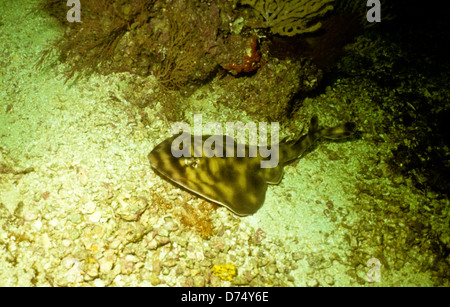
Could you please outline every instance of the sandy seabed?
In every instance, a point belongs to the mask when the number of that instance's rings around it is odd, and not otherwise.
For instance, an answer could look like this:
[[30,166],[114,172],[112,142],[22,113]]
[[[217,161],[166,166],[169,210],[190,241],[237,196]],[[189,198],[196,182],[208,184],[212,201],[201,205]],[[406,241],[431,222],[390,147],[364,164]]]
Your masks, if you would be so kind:
[[[438,230],[448,224],[448,201],[417,190],[408,179],[390,174],[386,160],[393,145],[389,136],[377,133],[375,127],[387,115],[373,103],[362,80],[338,80],[318,97],[305,99],[301,111],[307,124],[311,115],[318,114],[321,125],[330,126],[340,123],[334,114],[358,114],[360,137],[343,142],[321,141],[297,163],[287,166],[281,184],[269,187],[264,205],[254,216],[239,218],[223,207],[214,208],[163,180],[151,168],[146,157],[153,147],[170,135],[170,123],[158,115],[159,110],[148,107],[143,110],[129,103],[121,92],[124,82],[133,77],[126,73],[104,76],[94,75],[88,79],[65,83],[59,68],[38,70],[34,68],[40,53],[59,32],[52,20],[39,12],[26,15],[36,4],[17,1],[2,1],[0,35],[0,231],[0,285],[5,286],[305,286],[420,286],[449,285],[433,266],[435,254],[425,247],[427,236],[420,233],[424,224]],[[215,103],[220,87],[214,80],[186,98],[192,113],[202,113],[204,121],[252,121],[245,113],[229,109]],[[210,209],[209,216],[214,227],[211,234],[203,234],[196,225],[185,226],[188,206]],[[373,258],[380,263],[379,282],[370,283],[366,274],[372,269],[366,263]],[[430,211],[435,207],[447,208],[428,222],[421,222],[424,203]],[[415,235],[425,242],[413,244]]]

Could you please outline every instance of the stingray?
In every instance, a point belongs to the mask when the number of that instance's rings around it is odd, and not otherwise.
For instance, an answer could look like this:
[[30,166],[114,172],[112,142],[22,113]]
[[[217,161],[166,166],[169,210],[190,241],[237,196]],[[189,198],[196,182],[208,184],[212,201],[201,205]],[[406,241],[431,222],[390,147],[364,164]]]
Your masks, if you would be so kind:
[[[181,132],[165,140],[155,147],[148,155],[151,166],[161,175],[191,192],[217,204],[224,206],[237,215],[242,216],[252,215],[260,209],[264,202],[268,184],[278,184],[282,179],[284,166],[298,158],[317,140],[322,137],[333,139],[341,139],[352,135],[355,130],[355,123],[342,124],[335,127],[319,129],[317,116],[313,116],[310,122],[308,133],[290,141],[284,140],[279,143],[275,159],[276,163],[269,167],[261,167],[264,161],[269,162],[267,157],[263,157],[260,153],[260,147],[237,144],[231,136],[213,135],[194,136],[186,132]],[[243,150],[242,154],[230,155],[228,150],[237,149]],[[253,149],[258,149],[255,155],[250,154]],[[189,144],[184,149],[182,144]],[[185,155],[179,155],[182,150]],[[209,152],[204,148],[210,148]]]

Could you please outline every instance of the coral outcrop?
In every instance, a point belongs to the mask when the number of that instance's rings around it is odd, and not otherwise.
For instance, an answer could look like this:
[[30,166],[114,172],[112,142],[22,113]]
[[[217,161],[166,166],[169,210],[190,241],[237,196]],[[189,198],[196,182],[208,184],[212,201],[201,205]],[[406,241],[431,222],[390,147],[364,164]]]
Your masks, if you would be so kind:
[[168,89],[178,89],[193,83],[201,83],[212,75],[217,66],[214,57],[217,51],[216,46],[217,35],[225,25],[219,6],[216,2],[200,3],[189,1],[177,1],[169,5],[160,0],[134,0],[130,2],[115,0],[81,1],[82,14],[80,23],[70,23],[65,19],[67,7],[61,6],[58,0],[45,0],[43,5],[45,10],[57,19],[66,30],[62,37],[53,42],[52,46],[46,50],[38,64],[44,64],[55,52],[60,62],[66,63],[66,80],[72,79],[79,72],[81,76],[94,72],[105,74],[117,72],[126,72],[145,77],[153,74]]
[[310,61],[306,60],[302,61],[295,61],[271,59],[259,68],[253,76],[244,78],[237,78],[231,75],[227,76],[221,80],[220,85],[224,90],[220,96],[219,101],[228,107],[246,111],[247,114],[254,116],[259,120],[274,121],[282,121],[289,117],[296,104],[295,95],[300,92],[305,93],[316,89],[322,78],[322,71]]

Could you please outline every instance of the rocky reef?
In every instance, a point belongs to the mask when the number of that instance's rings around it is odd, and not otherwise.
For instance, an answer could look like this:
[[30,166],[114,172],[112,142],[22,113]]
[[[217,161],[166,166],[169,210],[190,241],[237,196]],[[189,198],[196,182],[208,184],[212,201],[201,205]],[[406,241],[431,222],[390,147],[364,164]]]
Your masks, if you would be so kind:
[[[314,52],[302,53],[303,48],[297,50],[300,56],[288,57],[270,47],[279,44],[279,34],[300,38],[303,34],[318,31],[322,24],[319,20],[333,9],[331,0],[313,1],[221,1],[213,0],[201,2],[175,1],[170,4],[160,0],[139,0],[129,1],[115,0],[81,1],[82,12],[81,16],[82,22],[69,22],[65,19],[67,8],[55,0],[45,0],[42,6],[65,30],[61,37],[55,40],[51,46],[43,52],[38,65],[42,67],[53,64],[50,59],[56,58],[65,65],[64,73],[66,81],[88,76],[94,73],[106,74],[127,72],[135,76],[142,92],[149,92],[141,78],[157,78],[162,91],[161,97],[167,97],[166,108],[168,119],[181,120],[180,112],[173,111],[183,109],[182,98],[173,98],[179,95],[186,97],[197,88],[217,78],[225,88],[230,88],[230,95],[221,100],[228,105],[234,105],[254,116],[266,120],[269,112],[271,120],[281,120],[287,117],[296,106],[295,96],[315,89],[320,83],[322,72],[311,59],[322,50],[329,50],[330,44],[316,44]],[[146,106],[151,102],[139,96],[136,104]],[[262,24],[258,21],[262,15],[266,19]],[[176,94],[166,94],[171,91]]]

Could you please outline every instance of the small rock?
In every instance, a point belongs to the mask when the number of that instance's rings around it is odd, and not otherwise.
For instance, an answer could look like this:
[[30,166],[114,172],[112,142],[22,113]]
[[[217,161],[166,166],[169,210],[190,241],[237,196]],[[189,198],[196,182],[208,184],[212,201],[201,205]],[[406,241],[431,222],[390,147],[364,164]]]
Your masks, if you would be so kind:
[[193,287],[194,285],[194,283],[193,278],[189,277],[185,278],[181,285],[183,286],[181,287]]
[[196,276],[200,274],[202,272],[198,269],[194,268],[195,269],[191,269],[189,273],[190,273],[191,276]]
[[82,186],[85,186],[88,182],[88,175],[87,171],[82,168],[83,167],[79,167],[78,170],[78,174],[79,180]]
[[170,241],[169,237],[161,236],[157,235],[155,238],[155,239],[158,244],[158,246],[161,246],[166,244],[170,242]]
[[159,279],[158,275],[154,274],[152,274],[150,278],[150,281],[153,286],[156,286],[160,284],[161,282],[160,277]]
[[177,264],[175,260],[173,259],[169,259],[167,260],[163,262],[162,261],[162,266],[167,267],[172,267],[176,265]]
[[154,239],[150,241],[147,246],[150,250],[156,250],[158,246],[158,241],[157,243],[156,239]]
[[181,265],[179,265],[177,266],[175,271],[176,275],[180,276],[184,274],[186,270],[186,268]]
[[102,215],[102,212],[100,210],[96,210],[94,213],[89,216],[89,220],[93,223],[97,223],[99,222]]
[[317,287],[319,286],[319,282],[315,279],[308,279],[306,283],[306,286],[309,287]]
[[211,278],[210,283],[211,281],[211,286],[213,287],[217,287],[221,286],[222,282],[222,280],[214,275],[212,275]]
[[34,211],[26,211],[23,213],[23,217],[25,221],[33,221],[37,219],[38,217],[38,213]]
[[113,259],[109,257],[105,257],[99,260],[99,268],[101,273],[106,274],[110,272],[113,267],[114,263]]
[[193,281],[194,279],[194,287],[204,287],[205,285],[205,278],[204,280],[203,276],[197,275],[198,276],[194,276]]
[[146,198],[142,197],[133,197],[129,194],[119,194],[112,204],[115,209],[115,213],[121,218],[127,221],[137,221],[142,214],[148,207],[148,202]]
[[95,287],[105,287],[106,283],[101,279],[98,278],[94,280],[93,283]]
[[81,219],[81,215],[77,213],[73,213],[71,214],[67,217],[69,221],[73,223],[74,224],[80,224],[82,220]]
[[93,201],[89,201],[82,205],[82,206],[80,210],[83,214],[90,214],[94,213],[95,210],[97,206]]
[[292,254],[292,258],[294,261],[298,261],[303,259],[305,256],[305,254],[303,252],[297,251],[293,253]]
[[268,265],[271,259],[268,257],[262,257],[264,258],[259,258],[257,264],[258,267],[263,267],[267,265],[267,263]]
[[135,269],[136,268],[136,264],[139,262],[139,258],[134,255],[130,254],[127,254],[122,260],[123,265],[122,269],[122,273],[124,274],[128,274],[132,273]]
[[268,274],[273,275],[278,272],[278,269],[276,265],[275,264],[271,264],[267,266],[266,265],[265,269]]
[[233,279],[233,284],[239,286],[243,286],[248,285],[249,282],[244,278],[240,276],[237,277]]
[[86,274],[94,278],[98,276],[99,266],[98,262],[92,262],[88,264],[85,270]]
[[212,263],[211,261],[207,259],[204,259],[200,261],[199,264],[201,266],[205,267],[209,267],[213,264]]
[[324,280],[326,284],[332,286],[330,285],[334,285],[335,281],[333,276],[331,275],[326,275],[324,278]]
[[169,233],[167,229],[160,228],[157,232],[159,236],[164,237],[168,237],[169,235]]
[[161,262],[159,260],[153,259],[152,263],[153,271],[155,274],[159,274],[161,271]]
[[245,281],[246,279],[247,284],[251,282],[251,281],[256,278],[255,277],[259,275],[259,272],[257,270],[254,270],[250,271],[246,271],[244,275]]
[[173,221],[168,221],[170,222],[166,222],[163,226],[166,231],[171,232],[176,231],[178,229],[178,225]]
[[7,207],[0,202],[0,219],[9,218],[11,217],[11,215]]
[[42,225],[42,221],[39,219],[38,219],[34,222],[33,227],[34,229],[38,231],[41,229]]

